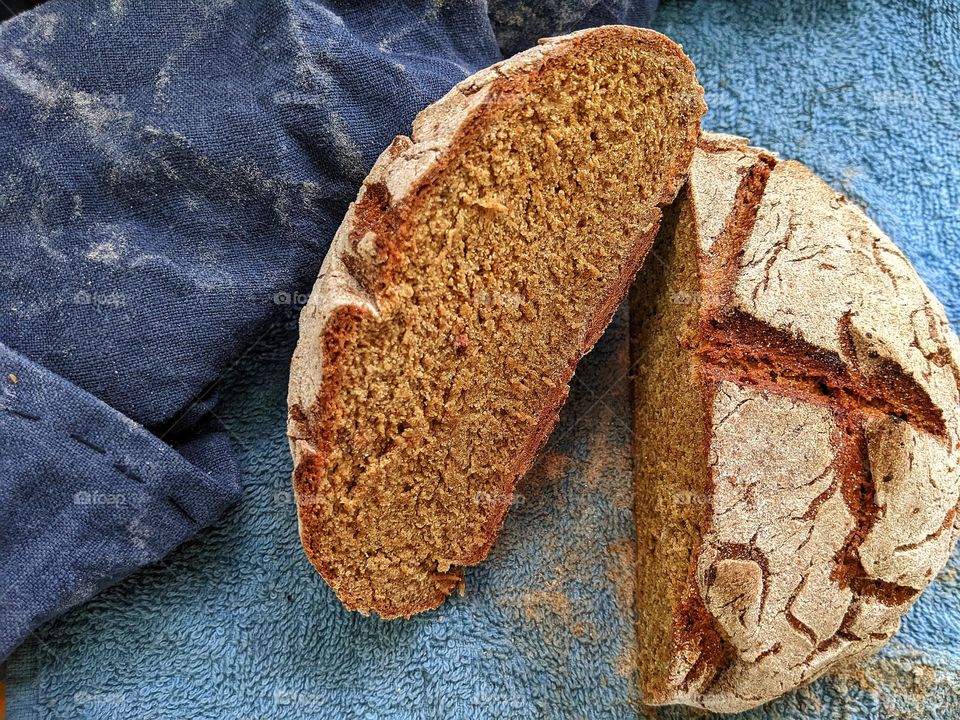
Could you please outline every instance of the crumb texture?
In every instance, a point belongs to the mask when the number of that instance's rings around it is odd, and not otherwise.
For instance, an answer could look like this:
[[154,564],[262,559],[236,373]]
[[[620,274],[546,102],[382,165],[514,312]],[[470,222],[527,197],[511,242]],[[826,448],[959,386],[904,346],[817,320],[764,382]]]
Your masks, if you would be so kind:
[[[691,394],[657,394],[655,378],[669,364],[678,383],[697,386],[695,405],[704,412],[702,459],[682,459],[670,472],[687,478],[669,486],[697,488],[700,520],[678,554],[638,542],[640,578],[657,566],[673,585],[668,603],[638,589],[639,616],[656,607],[656,623],[640,625],[641,661],[660,668],[644,678],[644,696],[650,703],[684,703],[720,712],[744,711],[814,679],[827,670],[877,651],[896,631],[903,614],[946,561],[957,539],[960,434],[959,343],[947,326],[944,311],[897,249],[865,215],[797,162],[783,161],[736,138],[705,135],[692,163],[689,183],[678,203],[681,221],[668,239],[697,270],[686,275],[687,320],[678,327],[661,329],[674,341],[666,354],[647,355],[645,336],[634,334],[640,367],[636,389],[637,459],[643,463],[652,419],[688,425]],[[654,506],[641,502],[657,478],[638,468],[638,535],[661,536],[691,512],[687,498],[676,494]],[[650,302],[634,303],[636,328],[651,324]]]
[[659,205],[670,202],[681,185],[696,142],[704,106],[689,60],[668,39],[649,31],[610,27],[553,40],[469,79],[417,118],[412,139],[398,138],[377,162],[344,222],[301,320],[301,337],[291,371],[289,434],[293,451],[301,537],[308,556],[347,607],[391,619],[435,607],[463,580],[462,568],[484,559],[509,507],[516,479],[525,472],[554,424],[575,365],[601,334],[653,240],[660,218]]

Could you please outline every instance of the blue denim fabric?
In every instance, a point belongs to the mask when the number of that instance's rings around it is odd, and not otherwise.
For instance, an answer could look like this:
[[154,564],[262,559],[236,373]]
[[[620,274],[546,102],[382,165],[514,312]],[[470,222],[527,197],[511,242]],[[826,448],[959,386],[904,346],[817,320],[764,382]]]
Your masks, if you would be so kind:
[[654,16],[659,0],[489,0],[489,16],[502,52],[509,56],[528,47],[539,37],[561,34],[599,25],[624,22],[646,27]]
[[[224,370],[257,343],[271,320],[307,292],[346,207],[375,158],[396,134],[408,132],[413,115],[467,75],[502,58],[484,2],[350,2],[295,0],[196,2],[114,0],[108,3],[53,0],[0,25],[0,548],[0,660],[39,624],[145,564],[151,563],[213,521],[240,495],[240,481],[228,434],[216,421],[217,382]],[[648,6],[576,1],[557,30],[604,20],[644,21]],[[519,46],[552,29],[541,21],[511,25],[510,46]]]

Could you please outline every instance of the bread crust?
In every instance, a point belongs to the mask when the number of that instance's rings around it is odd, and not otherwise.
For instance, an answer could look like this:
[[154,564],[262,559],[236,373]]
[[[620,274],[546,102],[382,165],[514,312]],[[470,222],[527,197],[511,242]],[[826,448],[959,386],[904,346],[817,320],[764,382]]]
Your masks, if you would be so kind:
[[[690,168],[689,190],[701,252],[701,310],[699,336],[690,348],[708,416],[710,491],[700,545],[693,551],[690,592],[700,601],[697,622],[714,628],[717,644],[691,657],[681,635],[690,618],[677,616],[673,685],[648,702],[687,704],[717,712],[741,712],[809,682],[840,663],[863,658],[879,649],[898,630],[900,619],[947,560],[958,536],[957,509],[960,492],[960,345],[949,327],[943,309],[898,249],[867,216],[798,162],[782,161],[742,139],[705,133]],[[736,199],[757,163],[770,165],[763,184],[738,211]],[[706,670],[700,656],[711,656]]]
[[[656,32],[621,26],[606,26],[542,41],[538,46],[473,75],[454,87],[446,96],[421,112],[413,122],[412,138],[400,136],[381,154],[346,214],[325,259],[309,300],[300,315],[300,338],[292,360],[288,400],[288,436],[294,463],[293,483],[297,499],[300,536],[308,556],[347,608],[366,612],[373,609],[383,618],[403,617],[435,607],[462,581],[462,570],[451,567],[445,588],[413,605],[382,605],[371,609],[337,582],[336,570],[311,551],[311,538],[305,528],[305,510],[309,505],[310,478],[319,472],[330,446],[322,430],[322,414],[317,410],[338,393],[340,378],[337,356],[361,316],[379,317],[375,287],[352,271],[350,258],[360,253],[387,256],[386,273],[399,250],[394,242],[397,228],[417,210],[418,193],[439,179],[458,146],[503,104],[508,104],[536,82],[538,72],[551,63],[562,62],[565,56],[610,44],[636,42],[654,52],[677,57],[691,77],[695,76],[692,64],[676,44]],[[592,319],[587,317],[585,342],[574,355],[565,376],[547,399],[536,426],[503,482],[503,491],[492,506],[476,553],[462,562],[466,566],[486,558],[510,505],[516,480],[528,470],[558,419],[577,360],[591,348],[609,322],[652,243],[660,220],[658,210],[647,232],[637,239],[633,250],[623,267],[621,276]],[[668,168],[657,206],[671,202],[685,178],[686,169],[699,136],[699,118],[705,110],[700,87],[693,82],[699,93],[699,108],[688,124],[686,144],[674,167]]]

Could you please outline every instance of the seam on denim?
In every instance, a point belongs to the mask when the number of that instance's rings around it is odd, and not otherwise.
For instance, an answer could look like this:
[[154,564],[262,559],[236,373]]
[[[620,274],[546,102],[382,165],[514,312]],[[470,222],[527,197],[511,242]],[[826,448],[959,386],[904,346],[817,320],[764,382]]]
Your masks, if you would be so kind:
[[[67,437],[80,446],[104,456],[110,457],[106,450],[78,433],[74,432],[68,432]],[[175,498],[171,495],[166,493],[155,493],[156,497],[162,498],[192,524],[198,524],[196,518]],[[118,461],[113,464],[114,469],[128,479],[148,487],[148,483],[123,463]],[[3,410],[8,414],[32,422],[42,422],[42,417],[26,411],[3,405]]]

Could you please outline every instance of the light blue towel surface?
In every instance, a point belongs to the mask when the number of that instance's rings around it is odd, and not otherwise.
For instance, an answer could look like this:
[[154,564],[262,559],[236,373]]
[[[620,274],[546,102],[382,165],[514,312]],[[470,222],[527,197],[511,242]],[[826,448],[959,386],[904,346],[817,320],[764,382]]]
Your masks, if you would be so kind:
[[[39,630],[7,663],[8,716],[13,720],[40,718],[635,718],[647,712],[639,708],[633,673],[632,544],[628,356],[623,314],[580,366],[560,424],[533,471],[520,485],[516,503],[489,560],[467,572],[466,595],[454,597],[436,612],[390,623],[345,612],[300,551],[289,479],[290,461],[284,432],[287,368],[295,337],[294,320],[274,327],[227,375],[218,414],[230,430],[242,461],[245,498],[221,523],[168,558]],[[755,143],[804,162],[861,205],[901,247],[945,305],[954,324],[960,323],[960,3],[893,3],[865,0],[778,3],[666,2],[655,27],[682,43],[695,62],[710,106],[707,128],[750,136]],[[743,717],[756,718],[960,718],[960,565],[956,555],[907,616],[896,639],[868,664],[819,681]],[[673,708],[651,713],[662,718],[687,718],[688,710]]]

